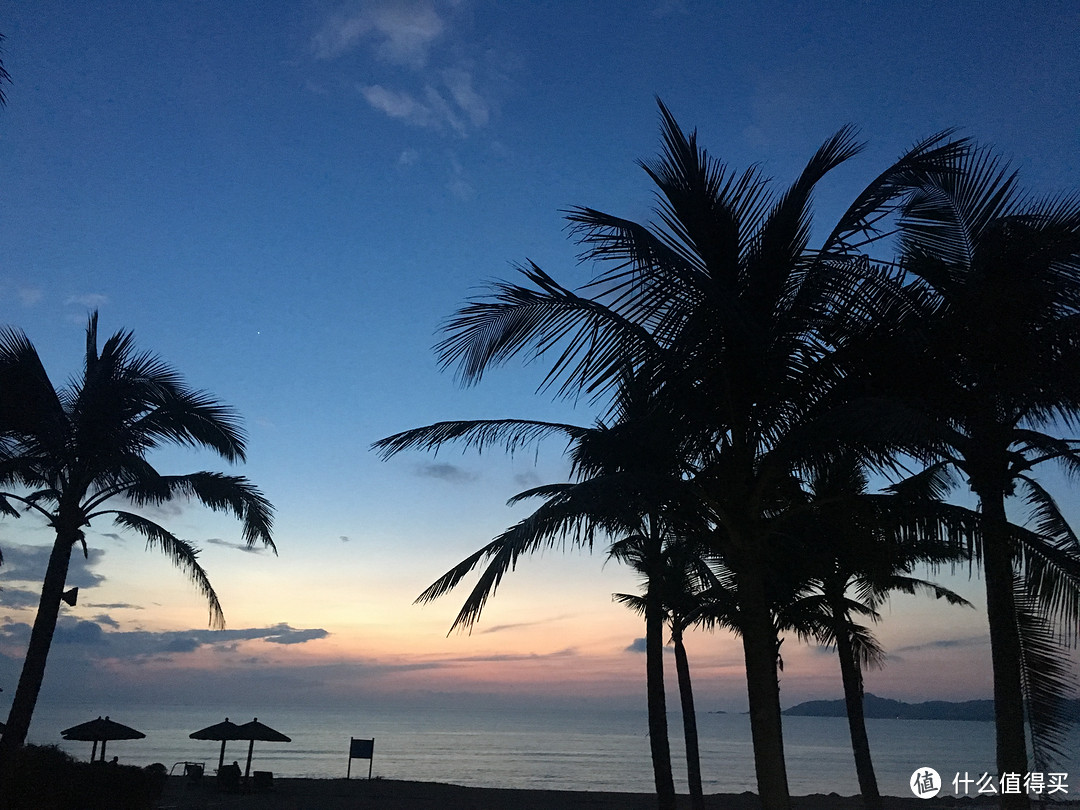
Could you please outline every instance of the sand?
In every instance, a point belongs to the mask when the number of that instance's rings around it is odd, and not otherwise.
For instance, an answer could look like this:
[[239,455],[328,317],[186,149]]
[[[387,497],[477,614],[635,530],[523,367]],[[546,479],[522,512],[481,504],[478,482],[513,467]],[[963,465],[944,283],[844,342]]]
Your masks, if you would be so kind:
[[[267,793],[225,794],[218,792],[213,779],[205,779],[199,784],[188,784],[183,777],[170,777],[157,807],[161,810],[228,808],[248,808],[262,810],[353,810],[423,810],[430,807],[439,810],[654,810],[657,801],[653,795],[626,793],[475,788],[446,784],[377,779],[275,779],[273,791]],[[926,800],[911,798],[885,797],[885,810],[927,810],[945,808],[996,808],[996,801],[949,797]],[[791,810],[862,810],[860,797],[843,797],[833,794],[793,797]],[[761,810],[756,795],[721,794],[706,796],[708,810]],[[1054,803],[1053,808],[1080,808],[1080,800]],[[689,810],[689,797],[679,796],[679,808]]]

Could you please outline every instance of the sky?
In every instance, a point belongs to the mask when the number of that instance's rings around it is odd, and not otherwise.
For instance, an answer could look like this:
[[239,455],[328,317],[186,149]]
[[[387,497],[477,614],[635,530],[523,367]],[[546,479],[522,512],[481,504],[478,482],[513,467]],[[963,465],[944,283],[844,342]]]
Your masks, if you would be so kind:
[[[463,389],[431,352],[444,319],[492,278],[513,278],[515,264],[532,259],[569,287],[588,280],[559,212],[578,204],[648,222],[654,197],[638,164],[659,150],[658,96],[709,150],[740,169],[756,162],[783,187],[829,134],[853,122],[868,147],[824,181],[816,198],[817,222],[826,223],[869,181],[915,141],[949,127],[999,148],[1034,194],[1053,195],[1080,188],[1080,13],[1071,2],[711,3],[671,0],[512,4],[462,0],[33,3],[14,0],[0,13],[4,63],[13,80],[0,121],[0,321],[26,331],[58,385],[79,372],[87,312],[99,309],[103,336],[122,329],[243,415],[249,436],[248,462],[232,471],[250,477],[275,504],[277,554],[242,549],[238,524],[187,504],[168,505],[158,517],[197,546],[225,610],[227,630],[209,631],[205,604],[180,572],[107,523],[90,528],[88,558],[76,554],[68,584],[80,586],[79,605],[62,613],[41,699],[93,702],[102,714],[119,702],[383,704],[507,703],[644,705],[643,624],[610,596],[638,587],[633,577],[602,554],[555,550],[525,561],[506,578],[472,634],[446,634],[465,592],[419,607],[412,601],[434,579],[525,513],[504,504],[517,490],[567,477],[559,443],[518,454],[406,454],[382,463],[370,443],[404,429],[447,419],[513,417],[591,423],[591,405],[536,394],[544,367],[512,364]],[[904,700],[988,698],[991,692],[982,585],[964,572],[942,578],[977,605],[973,610],[895,596],[878,629],[889,663],[866,677],[869,692]],[[16,683],[51,539],[48,527],[31,515],[0,521],[0,711],[6,712]],[[702,709],[746,710],[740,645],[727,635],[696,633],[687,641]],[[834,656],[789,639],[784,646],[783,704],[842,695]],[[172,449],[152,457],[164,472],[224,469],[213,455]]]

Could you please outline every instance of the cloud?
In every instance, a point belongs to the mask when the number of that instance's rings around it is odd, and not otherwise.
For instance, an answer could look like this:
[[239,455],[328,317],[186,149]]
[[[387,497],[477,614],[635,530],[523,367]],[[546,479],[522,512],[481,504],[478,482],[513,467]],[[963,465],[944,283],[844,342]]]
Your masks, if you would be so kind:
[[468,201],[474,198],[476,194],[474,187],[467,181],[464,169],[460,163],[456,158],[451,157],[450,175],[450,179],[447,186],[452,195],[461,200]]
[[[380,84],[359,85],[358,90],[371,106],[392,118],[400,120],[412,126],[440,131],[451,131],[464,138],[471,130],[484,127],[490,119],[489,105],[474,88],[471,74],[464,69],[456,68],[442,71],[441,89],[432,83],[426,83],[419,93],[392,89]],[[418,156],[413,150],[406,150],[399,158],[399,162],[408,165]]]
[[420,159],[420,154],[416,149],[410,148],[405,148],[398,157],[398,165],[405,166],[409,166],[414,164]]
[[[261,641],[273,644],[290,646],[326,638],[331,634],[323,628],[295,628],[285,622],[268,627],[227,630],[132,631],[104,630],[102,625],[115,628],[118,624],[108,616],[99,616],[90,621],[62,615],[58,621],[54,637],[54,645],[83,647],[83,655],[95,659],[117,659],[149,661],[158,660],[163,656],[190,653],[202,648],[219,649],[233,647],[244,641]],[[5,619],[0,626],[0,646],[24,646],[29,635],[29,624]]]
[[123,609],[142,610],[145,609],[141,606],[129,603],[84,603],[83,607],[111,610]]
[[428,463],[417,466],[417,474],[423,477],[435,478],[452,483],[466,483],[476,480],[479,476],[475,473],[464,469],[456,465],[447,463]]
[[489,122],[490,113],[488,105],[480,95],[472,87],[472,76],[465,70],[458,68],[443,71],[443,80],[457,106],[467,115],[473,126],[479,128],[484,126]]
[[87,294],[75,295],[69,296],[65,303],[67,305],[78,305],[90,308],[97,308],[103,306],[110,301],[106,295],[94,293]]
[[445,665],[454,665],[464,663],[483,663],[542,660],[553,658],[563,658],[576,656],[579,654],[577,648],[565,648],[549,653],[496,654],[468,656],[450,659],[442,659],[441,663]]
[[93,618],[93,621],[100,625],[104,625],[116,629],[120,629],[120,624],[115,620],[106,614],[99,614]]
[[989,636],[978,635],[956,639],[941,639],[923,643],[896,648],[890,655],[898,654],[946,649],[964,648],[989,645]]
[[[0,570],[0,578],[6,582],[30,582],[38,585],[43,581],[51,550],[51,546],[34,546],[14,544],[4,548],[5,565]],[[89,548],[87,558],[81,552],[81,547],[77,546],[72,554],[66,583],[67,587],[93,588],[105,581],[105,577],[90,570],[102,561],[106,552],[97,548]],[[0,592],[0,604],[10,605],[5,596],[9,591],[6,587],[4,591]]]
[[17,291],[17,295],[23,307],[31,307],[40,302],[43,298],[43,293],[40,288],[32,286],[20,286]]
[[221,538],[213,537],[204,540],[204,544],[221,546],[238,550],[248,553],[257,554],[266,552],[269,553],[265,546],[248,546],[244,543],[240,543],[226,540]]
[[545,625],[555,622],[564,620],[573,617],[569,614],[564,614],[550,619],[546,619],[538,621],[512,623],[497,625],[480,630],[478,634],[488,634],[502,632],[508,630],[534,626]]
[[53,645],[74,644],[81,644],[99,646],[105,643],[104,638],[105,634],[98,622],[76,620],[72,622],[58,623],[53,638]]
[[[631,644],[624,649],[624,652],[639,654],[643,654],[647,652],[646,646],[647,642],[646,638],[635,638]],[[666,646],[662,649],[666,653],[673,654],[674,651],[672,647]]]
[[34,608],[39,604],[40,598],[40,593],[36,591],[20,588],[13,588],[9,586],[5,586],[0,589],[0,604],[6,607],[18,609],[27,608]]
[[527,471],[527,472],[515,474],[513,479],[517,485],[523,489],[531,489],[540,486],[543,482],[541,478],[533,471]]
[[345,543],[349,543],[351,540],[350,536],[342,535],[339,538],[340,542]]
[[[364,80],[355,83],[360,94],[371,107],[411,126],[464,136],[487,125],[491,118],[491,105],[480,90],[473,70],[477,62],[462,53],[468,51],[468,43],[451,37],[451,23],[456,3],[427,0],[368,0],[351,10],[332,14],[326,18],[313,37],[313,51],[317,59],[333,60],[353,51],[364,51],[385,67],[365,66],[364,77],[379,76],[378,81]],[[455,57],[440,64],[435,46],[448,39]]]
[[422,0],[398,0],[391,2],[365,2],[354,12],[339,12],[328,17],[313,37],[313,50],[318,59],[332,59],[342,55],[366,42],[372,45],[376,58],[383,62],[418,69],[426,66],[432,48],[444,33],[447,26],[433,3]]

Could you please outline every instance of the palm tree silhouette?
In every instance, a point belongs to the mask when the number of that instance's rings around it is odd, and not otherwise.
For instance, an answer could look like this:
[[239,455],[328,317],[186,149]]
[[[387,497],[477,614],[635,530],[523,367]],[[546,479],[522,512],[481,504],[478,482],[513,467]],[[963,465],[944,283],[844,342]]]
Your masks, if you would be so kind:
[[685,134],[661,103],[664,149],[658,160],[642,164],[659,189],[658,224],[646,226],[591,209],[574,208],[567,215],[588,259],[605,260],[608,266],[578,293],[564,288],[533,263],[521,269],[530,285],[496,283],[492,296],[469,303],[447,324],[448,335],[437,347],[442,363],[457,366],[459,378],[468,385],[480,381],[486,369],[520,354],[545,361],[550,369],[541,386],[566,395],[606,396],[626,368],[659,381],[699,464],[693,476],[707,509],[712,551],[721,556],[736,577],[759,794],[766,810],[787,810],[790,803],[783,752],[777,671],[778,642],[766,590],[779,562],[779,517],[793,500],[803,470],[848,443],[875,463],[885,463],[898,444],[877,430],[873,419],[838,418],[838,408],[851,405],[850,376],[862,336],[893,320],[897,274],[870,264],[859,250],[884,235],[876,224],[896,212],[911,189],[965,146],[939,135],[916,146],[863,190],[816,251],[810,248],[810,201],[814,187],[826,174],[861,151],[850,128],[842,129],[818,150],[794,184],[774,199],[755,169],[738,174],[699,149],[695,133]]
[[[1039,767],[1063,749],[1065,725],[1060,703],[1072,680],[1054,649],[1055,634],[1075,639],[1080,632],[1080,544],[1048,491],[1030,474],[1037,465],[1054,461],[1071,471],[1080,470],[1080,441],[1058,437],[1060,428],[1074,428],[1080,415],[1080,330],[1080,195],[1034,201],[1019,191],[1016,174],[987,148],[958,157],[952,169],[933,173],[904,208],[902,268],[910,275],[921,316],[909,335],[908,351],[896,351],[891,369],[892,393],[932,419],[942,459],[914,480],[940,487],[954,482],[947,474],[950,468],[961,472],[978,500],[984,524],[980,557],[985,582],[993,666],[998,772],[1027,774],[1025,704]],[[1035,530],[1024,532],[1010,526],[1005,502],[1018,493],[1034,514]],[[1002,795],[1003,808],[1029,807],[1025,794]]]
[[978,516],[970,510],[933,500],[913,500],[898,494],[869,494],[866,472],[850,458],[839,457],[811,472],[806,483],[806,500],[812,511],[802,526],[816,545],[815,555],[791,599],[778,610],[778,622],[783,628],[793,630],[803,639],[835,647],[839,659],[847,716],[861,795],[868,810],[879,810],[881,802],[865,725],[863,668],[883,666],[886,654],[863,621],[878,622],[880,608],[894,591],[910,594],[925,593],[955,605],[972,605],[950,589],[910,575],[917,564],[936,566],[963,561],[979,527]]
[[176,372],[151,354],[136,353],[131,332],[116,332],[98,351],[97,312],[89,315],[83,376],[58,389],[50,382],[35,348],[22,332],[11,328],[0,330],[0,497],[0,511],[11,517],[20,517],[15,504],[42,516],[55,531],[55,538],[23,667],[0,746],[0,768],[9,768],[14,751],[23,744],[41,687],[73,548],[79,544],[86,554],[85,528],[95,519],[109,516],[117,527],[137,532],[187,574],[209,604],[211,627],[225,626],[219,599],[198,561],[198,549],[140,513],[107,507],[110,502],[126,501],[135,507],[158,505],[176,498],[190,497],[213,510],[230,512],[243,522],[243,538],[249,547],[260,542],[277,553],[271,537],[272,505],[246,478],[205,471],[176,476],[160,474],[145,457],[154,448],[167,444],[209,448],[228,461],[243,461],[245,452],[244,437],[235,414],[206,394],[187,387]]
[[[506,572],[515,568],[519,556],[569,540],[573,546],[591,548],[597,535],[618,538],[641,549],[645,559],[656,561],[665,543],[679,528],[687,510],[681,500],[689,494],[684,477],[688,468],[666,403],[662,405],[646,381],[624,373],[609,417],[613,424],[599,423],[591,428],[523,420],[485,420],[440,423],[406,431],[374,443],[385,459],[407,449],[436,449],[453,440],[480,450],[490,444],[500,444],[511,453],[522,445],[554,435],[566,437],[574,482],[544,485],[512,496],[510,503],[542,497],[542,506],[445,573],[418,597],[417,602],[427,602],[448,593],[476,566],[487,563],[451,628],[471,628]],[[650,744],[659,806],[664,810],[674,810],[676,799],[670,759],[663,668],[663,631],[666,612],[663,602],[663,566],[649,564],[646,571],[647,586],[642,608],[646,618],[646,668]],[[613,556],[620,557],[618,541],[612,548]]]
[[[669,537],[659,548],[637,535],[617,540],[609,549],[609,557],[631,566],[642,578],[644,594],[613,594],[614,599],[646,617],[653,603],[658,602],[670,631],[674,652],[684,735],[688,785],[693,810],[702,810],[704,803],[696,714],[689,663],[684,640],[685,631],[707,614],[711,614],[717,603],[705,597],[725,590],[725,584],[690,538]],[[659,598],[653,594],[659,589]]]

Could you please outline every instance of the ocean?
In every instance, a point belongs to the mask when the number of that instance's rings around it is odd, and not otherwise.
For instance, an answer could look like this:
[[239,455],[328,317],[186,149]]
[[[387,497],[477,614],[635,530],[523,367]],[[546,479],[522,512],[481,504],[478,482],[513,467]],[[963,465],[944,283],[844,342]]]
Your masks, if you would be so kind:
[[[373,774],[383,778],[442,782],[487,787],[650,792],[653,788],[645,711],[523,708],[510,710],[388,708],[356,710],[270,707],[258,714],[259,720],[292,738],[292,743],[255,742],[252,769],[269,770],[281,777],[345,777],[349,737],[375,738]],[[910,796],[909,780],[915,770],[929,767],[938,771],[950,792],[954,774],[968,772],[973,779],[994,767],[994,736],[992,723],[934,720],[869,720],[868,731],[880,790],[885,795]],[[108,755],[125,764],[204,762],[209,771],[216,766],[221,743],[190,740],[189,733],[228,718],[239,724],[253,719],[250,715],[186,706],[134,706],[112,713],[112,719],[144,732],[146,739],[108,743]],[[845,718],[784,717],[785,747],[791,792],[796,795],[819,793],[857,794],[858,788]],[[698,720],[705,793],[756,791],[748,716],[702,713]],[[99,708],[41,704],[36,713],[28,741],[40,744],[56,744],[78,758],[89,758],[91,743],[61,741],[60,730],[107,713]],[[669,721],[673,763],[678,790],[686,792],[681,716],[672,712]],[[228,742],[225,761],[245,765],[248,743]],[[1067,790],[1069,799],[1080,793],[1080,761],[1073,759],[1060,768],[1077,782]],[[353,778],[368,776],[368,760],[353,760]],[[1080,736],[1075,728],[1070,752],[1080,752]]]

